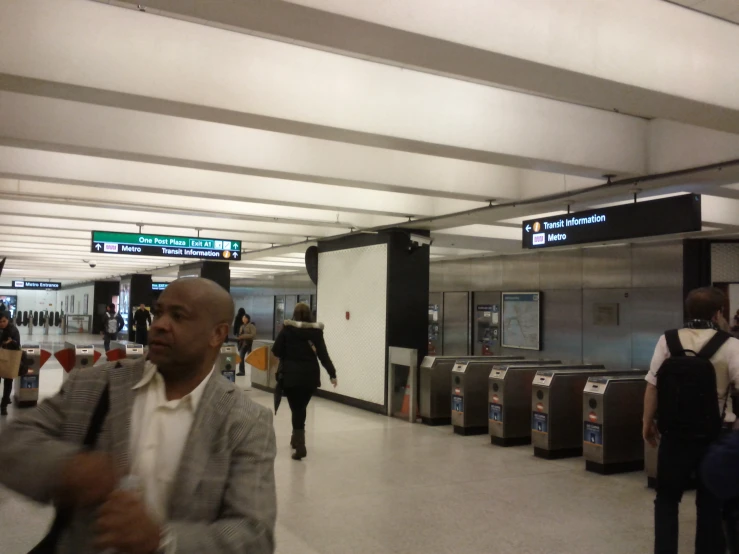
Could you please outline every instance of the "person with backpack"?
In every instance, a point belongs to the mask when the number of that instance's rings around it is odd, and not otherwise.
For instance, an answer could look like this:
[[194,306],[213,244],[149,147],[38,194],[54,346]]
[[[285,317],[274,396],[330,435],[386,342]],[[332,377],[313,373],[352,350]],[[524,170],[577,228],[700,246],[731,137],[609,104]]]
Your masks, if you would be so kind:
[[691,478],[697,476],[696,510],[697,514],[695,552],[702,554],[724,554],[726,547],[722,526],[722,502],[705,485],[699,471],[703,459],[726,425],[730,426],[736,419],[731,402],[730,391],[732,384],[739,387],[739,341],[728,334],[728,323],[723,315],[726,297],[719,289],[702,288],[691,291],[686,300],[687,323],[684,328],[667,332],[658,341],[650,367],[644,401],[643,434],[645,441],[658,448],[657,481],[654,513],[655,529],[655,554],[673,554],[678,552],[678,524],[679,504]]
[[106,311],[103,317],[103,329],[102,334],[104,338],[104,347],[106,352],[110,350],[110,342],[117,339],[118,333],[124,328],[124,321],[121,315],[117,313],[115,304],[111,303],[106,307]]

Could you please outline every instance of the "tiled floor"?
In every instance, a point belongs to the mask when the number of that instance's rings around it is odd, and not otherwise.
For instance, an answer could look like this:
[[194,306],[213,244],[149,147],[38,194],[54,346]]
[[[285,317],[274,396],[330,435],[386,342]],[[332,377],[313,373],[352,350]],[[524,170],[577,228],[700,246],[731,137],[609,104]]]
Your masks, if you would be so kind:
[[[461,437],[452,435],[449,427],[433,428],[405,423],[317,399],[309,406],[309,457],[301,462],[291,461],[289,448],[290,424],[288,406],[283,406],[275,420],[279,449],[276,465],[279,508],[277,535],[279,554],[434,554],[469,553],[626,554],[651,552],[652,492],[646,489],[643,473],[605,477],[584,472],[582,458],[551,462],[534,458],[530,447],[504,449],[491,446],[485,437]],[[40,538],[49,523],[50,510],[26,501],[0,488],[0,554],[23,554]],[[685,495],[681,525],[682,552],[692,551],[695,517],[692,494]],[[42,372],[42,395],[54,394],[61,382],[61,370],[53,358]],[[271,405],[271,396],[254,390],[251,394],[260,404]]]

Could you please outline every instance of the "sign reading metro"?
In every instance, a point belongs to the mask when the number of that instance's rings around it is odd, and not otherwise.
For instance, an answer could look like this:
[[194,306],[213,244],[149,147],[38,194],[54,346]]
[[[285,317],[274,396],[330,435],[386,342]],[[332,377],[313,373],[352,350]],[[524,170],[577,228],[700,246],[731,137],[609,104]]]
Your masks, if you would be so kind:
[[208,259],[225,261],[241,259],[241,241],[202,238],[198,237],[187,237],[92,231],[91,252],[109,254],[116,254],[163,257]]

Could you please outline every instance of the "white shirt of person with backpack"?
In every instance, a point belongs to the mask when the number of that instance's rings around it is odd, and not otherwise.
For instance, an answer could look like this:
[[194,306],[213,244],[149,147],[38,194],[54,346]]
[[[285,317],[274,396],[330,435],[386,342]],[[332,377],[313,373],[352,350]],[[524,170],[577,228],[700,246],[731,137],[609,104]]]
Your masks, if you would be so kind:
[[[724,423],[734,423],[737,419],[732,405],[731,390],[739,390],[739,340],[727,337],[725,342],[710,359],[715,371],[718,403],[720,413],[724,414]],[[655,447],[658,434],[654,420],[657,410],[656,401],[659,369],[670,356],[670,352],[665,334],[657,343],[648,374],[645,378],[649,385],[645,405],[644,428],[644,439]],[[686,327],[678,330],[679,339],[683,349],[690,354],[700,352],[719,331],[727,332],[729,327],[722,313],[715,315],[715,321],[696,320],[687,322]],[[649,396],[650,388],[654,395],[654,406],[650,409]]]

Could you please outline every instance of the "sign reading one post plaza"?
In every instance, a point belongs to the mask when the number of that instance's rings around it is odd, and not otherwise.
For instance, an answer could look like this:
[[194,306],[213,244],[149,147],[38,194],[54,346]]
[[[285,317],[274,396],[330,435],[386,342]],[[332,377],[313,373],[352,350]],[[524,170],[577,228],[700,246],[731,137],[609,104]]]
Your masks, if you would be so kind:
[[180,258],[193,258],[228,261],[240,259],[241,253],[241,242],[229,240],[142,234],[93,231],[92,236],[91,251],[97,253],[148,256]]
[[702,227],[701,208],[701,200],[699,195],[689,194],[650,201],[646,201],[581,212],[570,214],[524,221],[522,225],[523,247],[531,249],[610,241],[652,236],[700,231]]

